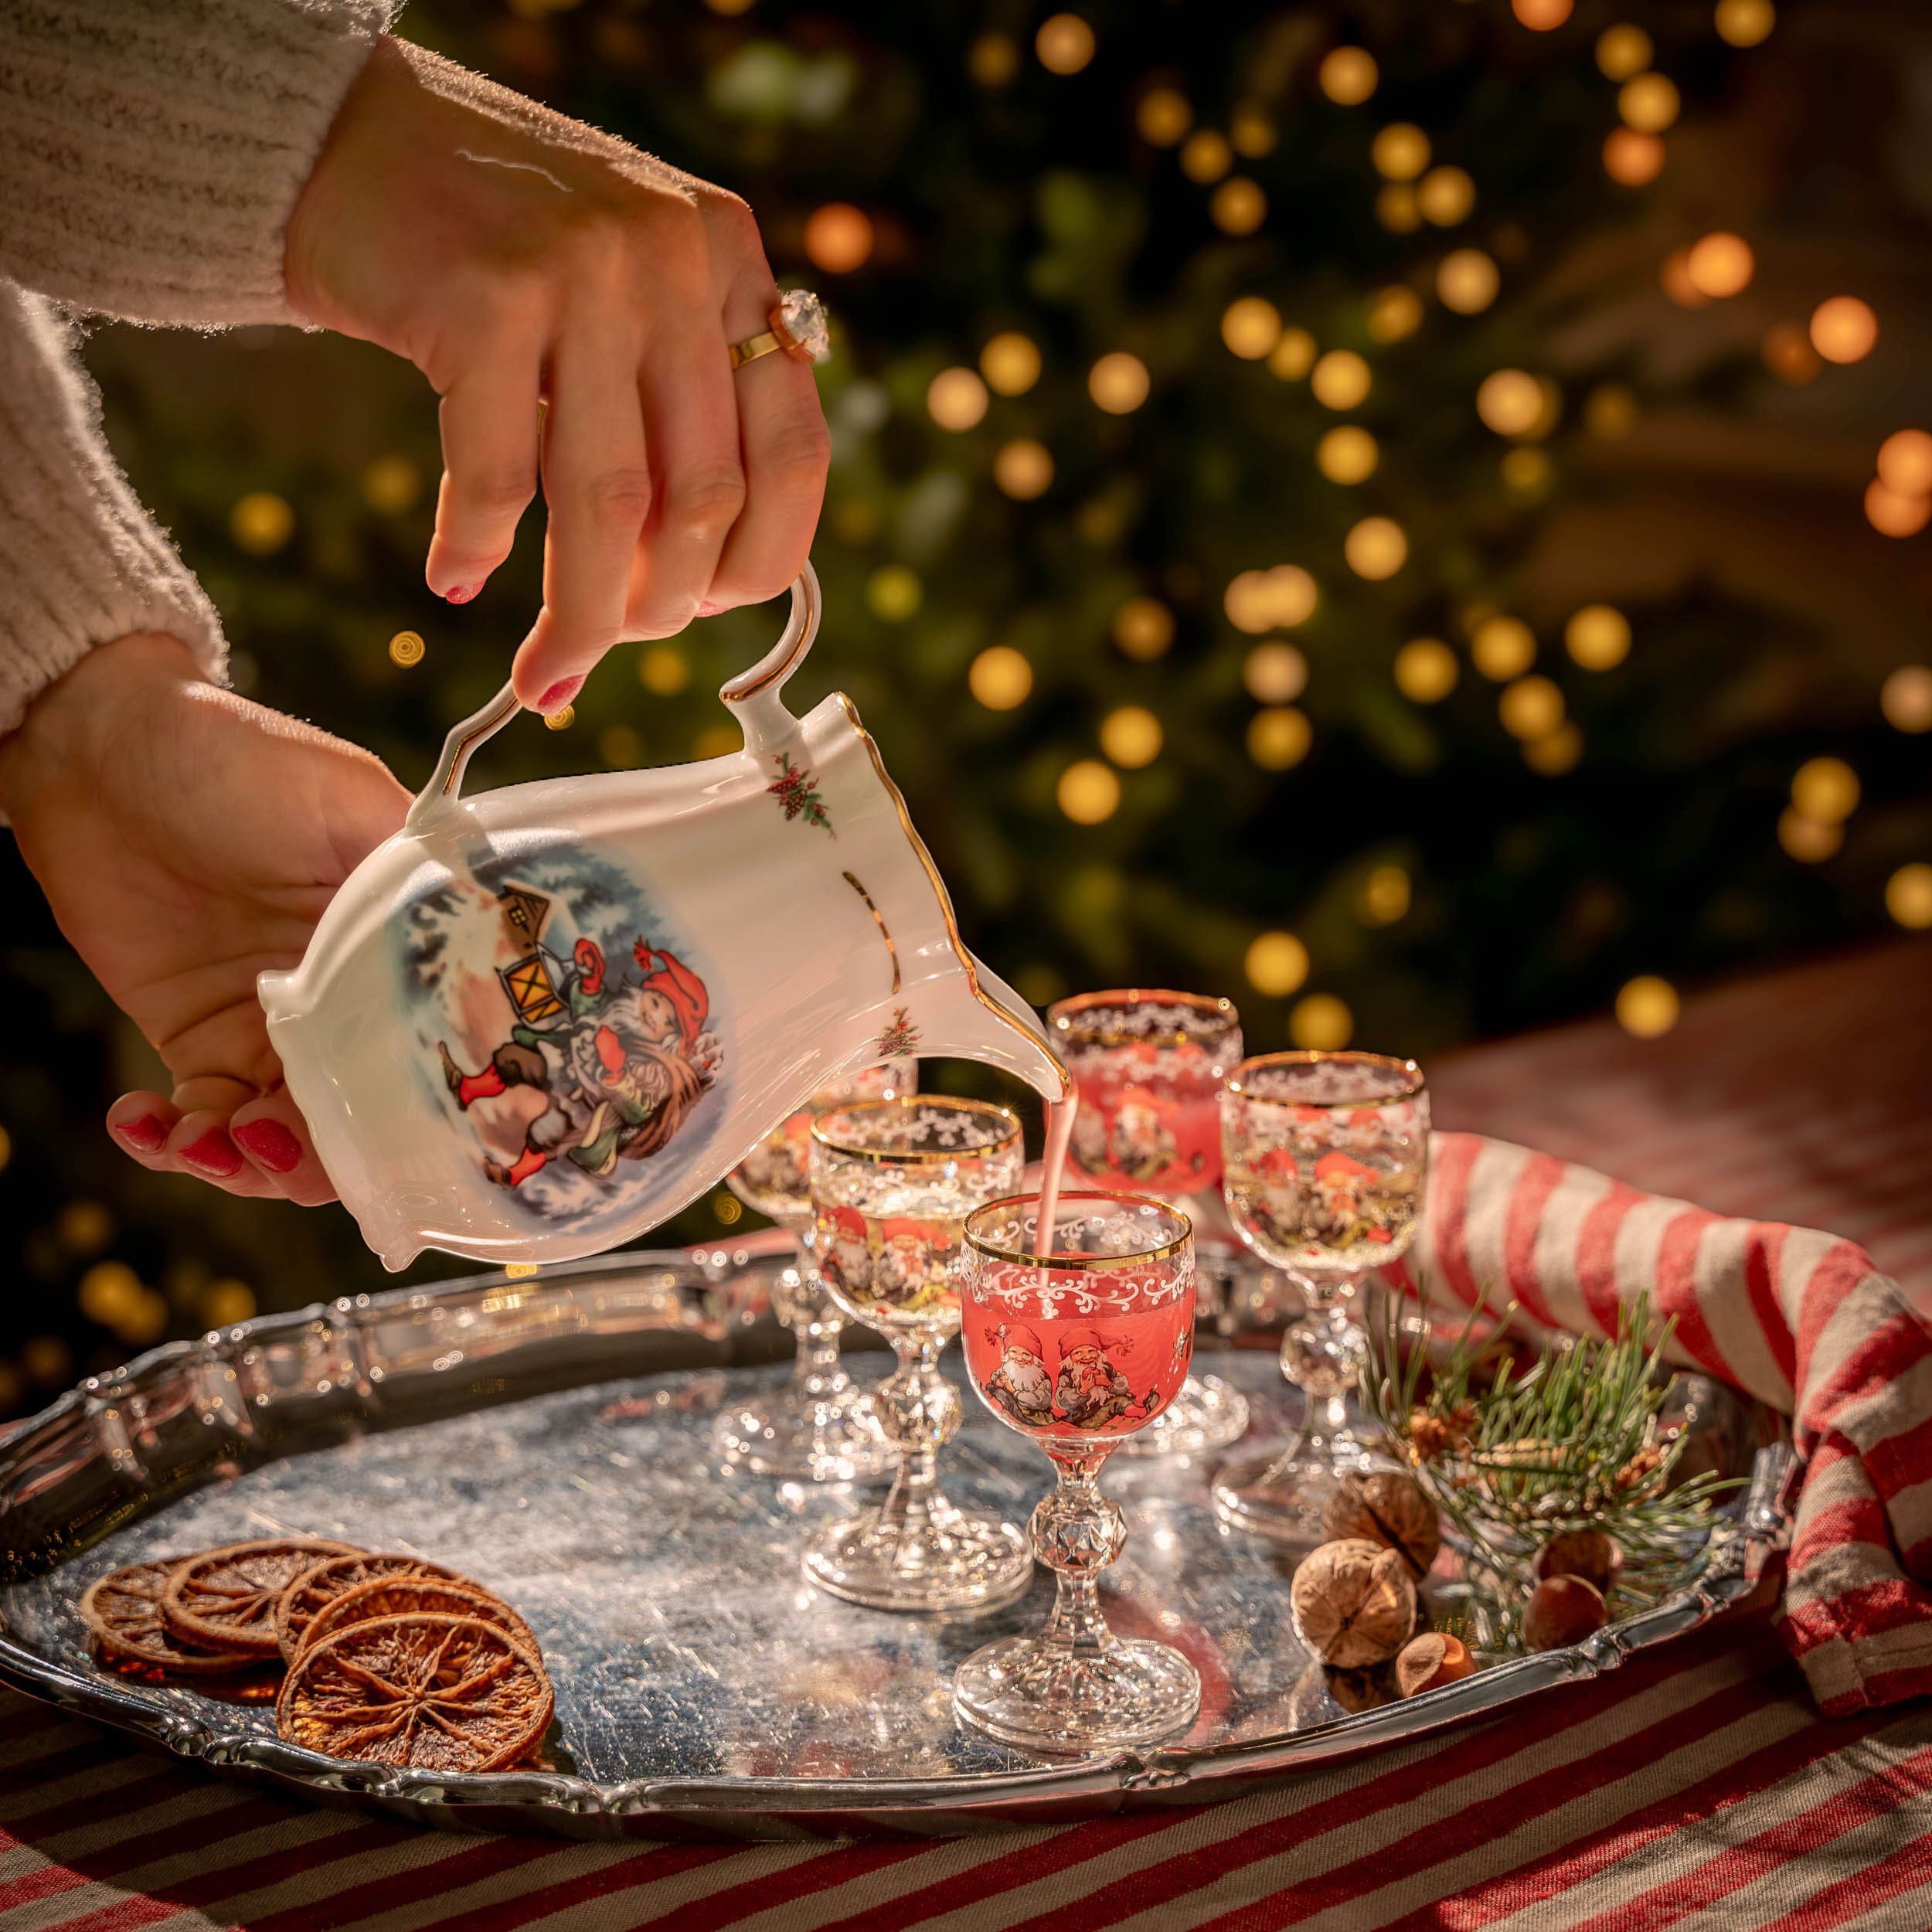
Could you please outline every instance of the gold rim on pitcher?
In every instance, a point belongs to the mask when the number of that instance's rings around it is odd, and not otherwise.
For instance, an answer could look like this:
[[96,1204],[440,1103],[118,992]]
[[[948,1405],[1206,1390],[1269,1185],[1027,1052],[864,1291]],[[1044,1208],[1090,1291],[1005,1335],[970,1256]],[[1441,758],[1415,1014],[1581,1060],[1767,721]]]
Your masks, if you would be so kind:
[[1038,1207],[1043,1197],[1038,1190],[1005,1196],[974,1209],[963,1223],[963,1237],[967,1245],[991,1260],[1013,1265],[1043,1267],[1055,1272],[1119,1271],[1168,1260],[1189,1247],[1193,1238],[1192,1219],[1183,1209],[1128,1190],[1089,1190],[1061,1193],[1056,1205],[1060,1209],[1080,1202],[1105,1201],[1135,1209],[1152,1209],[1174,1217],[1182,1224],[1180,1234],[1160,1247],[1121,1255],[1064,1255],[1018,1250],[997,1246],[975,1231],[975,1223],[1002,1209],[1017,1209],[1029,1202]]

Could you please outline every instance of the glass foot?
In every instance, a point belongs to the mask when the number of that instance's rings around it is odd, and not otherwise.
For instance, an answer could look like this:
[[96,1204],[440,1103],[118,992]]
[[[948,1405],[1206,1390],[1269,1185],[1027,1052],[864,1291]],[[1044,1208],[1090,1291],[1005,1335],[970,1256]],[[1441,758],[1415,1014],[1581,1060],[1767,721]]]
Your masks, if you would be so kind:
[[1002,1742],[1042,1753],[1074,1754],[1150,1743],[1181,1732],[1193,1722],[1200,1706],[1200,1682],[1194,1667],[1180,1651],[1152,1640],[1113,1638],[1101,1650],[1076,1649],[1032,1635],[1002,1639],[975,1652],[958,1667],[954,1677],[954,1708],[957,1718]]
[[811,1538],[804,1549],[804,1567],[808,1580],[828,1593],[868,1607],[892,1611],[923,1611],[977,1610],[1006,1603],[1024,1594],[1032,1582],[1033,1559],[1022,1531],[1014,1525],[964,1512],[937,1497],[911,1521],[889,1522],[879,1509],[826,1526]]
[[1206,1449],[1225,1447],[1240,1438],[1248,1427],[1249,1407],[1246,1397],[1212,1374],[1188,1377],[1171,1405],[1145,1428],[1121,1440],[1113,1453],[1127,1458],[1196,1454]]
[[714,1440],[721,1453],[760,1476],[818,1482],[869,1481],[888,1478],[897,1464],[896,1451],[882,1438],[870,1417],[870,1393],[849,1383],[833,1393],[819,1397],[798,1392],[795,1383],[789,1383],[760,1396],[736,1403],[719,1414],[713,1428]]
[[1331,1440],[1321,1444],[1298,1443],[1281,1451],[1252,1454],[1230,1462],[1217,1471],[1211,1487],[1216,1516],[1231,1526],[1284,1543],[1317,1545],[1326,1540],[1321,1516],[1341,1476],[1367,1467],[1367,1458],[1358,1444]]

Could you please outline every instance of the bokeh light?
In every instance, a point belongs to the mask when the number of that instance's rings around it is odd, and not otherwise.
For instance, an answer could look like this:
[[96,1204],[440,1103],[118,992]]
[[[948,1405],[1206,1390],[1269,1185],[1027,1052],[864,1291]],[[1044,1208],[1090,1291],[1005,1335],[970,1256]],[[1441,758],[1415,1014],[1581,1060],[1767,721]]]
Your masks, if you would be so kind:
[[1522,445],[1509,450],[1501,460],[1500,471],[1505,488],[1520,498],[1532,498],[1546,492],[1553,484],[1554,468],[1545,451],[1532,446]]
[[813,212],[805,223],[803,237],[806,253],[815,266],[828,273],[845,274],[855,271],[870,258],[875,243],[874,225],[864,211],[852,204],[842,202],[825,204]]
[[1207,185],[1219,180],[1227,174],[1233,165],[1233,155],[1230,144],[1219,131],[1203,128],[1197,131],[1189,137],[1182,148],[1179,159],[1182,172],[1197,185]]
[[1281,380],[1297,382],[1309,374],[1317,358],[1318,345],[1311,335],[1298,327],[1285,329],[1267,358],[1269,371]]
[[1583,668],[1595,671],[1607,671],[1621,663],[1629,654],[1632,639],[1631,625],[1621,611],[1607,604],[1593,604],[1578,610],[1566,626],[1565,642],[1570,657]]
[[1887,487],[1883,480],[1874,479],[1867,487],[1864,498],[1865,514],[1874,529],[1887,536],[1900,539],[1917,535],[1932,517],[1932,499],[1924,496],[1903,495]]
[[1461,167],[1448,165],[1430,169],[1417,184],[1415,191],[1417,209],[1428,222],[1439,226],[1453,226],[1466,219],[1473,211],[1477,196],[1472,177]]
[[1395,575],[1403,566],[1409,553],[1406,533],[1394,520],[1378,515],[1361,519],[1349,529],[1344,539],[1344,556],[1350,568],[1365,580],[1379,582]]
[[1497,434],[1514,437],[1532,436],[1545,427],[1546,403],[1545,387],[1535,376],[1519,369],[1505,368],[1485,378],[1477,392],[1476,412],[1485,425]]
[[387,647],[387,655],[398,667],[410,668],[420,664],[426,655],[426,643],[420,634],[412,629],[397,631],[390,639]]
[[1379,74],[1375,60],[1366,49],[1354,46],[1335,47],[1324,58],[1318,71],[1318,82],[1322,91],[1332,101],[1343,106],[1359,105],[1374,94]]
[[1675,84],[1662,73],[1649,71],[1635,76],[1624,83],[1618,94],[1618,109],[1627,125],[1641,133],[1655,134],[1662,133],[1674,124],[1680,112],[1681,98]]
[[1537,648],[1533,632],[1522,621],[1502,614],[1488,617],[1476,626],[1471,640],[1471,656],[1479,672],[1495,682],[1505,682],[1525,674],[1534,662]]
[[978,85],[992,89],[1009,86],[1019,73],[1021,56],[1019,44],[1006,34],[992,32],[978,35],[968,46],[967,65],[970,77]]
[[597,742],[599,757],[606,766],[613,769],[627,769],[641,765],[645,753],[642,735],[633,727],[621,723],[605,726],[597,733]]
[[1412,889],[1409,875],[1401,866],[1388,863],[1374,867],[1364,883],[1357,900],[1357,914],[1366,925],[1382,927],[1396,923],[1406,915],[1411,904]]
[[1243,968],[1250,983],[1263,995],[1278,998],[1293,993],[1305,983],[1311,964],[1305,945],[1293,934],[1278,930],[1259,934],[1246,949]]
[[573,705],[567,704],[543,715],[543,722],[548,730],[556,732],[567,730],[575,723],[577,716]]
[[1379,290],[1369,301],[1367,318],[1368,333],[1376,342],[1386,345],[1405,338],[1420,327],[1425,316],[1422,302],[1413,290],[1403,284],[1394,284]]
[[1095,35],[1090,24],[1077,15],[1063,12],[1050,16],[1042,23],[1036,36],[1036,52],[1043,66],[1052,73],[1064,76],[1080,72],[1092,61],[1096,49]]
[[1301,999],[1291,1011],[1288,1024],[1289,1037],[1295,1046],[1308,1051],[1337,1051],[1346,1046],[1353,1036],[1354,1022],[1352,1011],[1341,998],[1329,994],[1315,994]]
[[1139,358],[1127,352],[1116,351],[1101,356],[1089,370],[1088,391],[1095,405],[1107,413],[1119,415],[1131,413],[1146,401],[1151,383],[1148,367]]
[[274,492],[259,491],[246,494],[234,504],[230,516],[230,533],[237,546],[250,555],[267,556],[278,551],[287,543],[294,529],[294,513],[287,500]]
[[1887,676],[1881,689],[1880,701],[1883,716],[1896,730],[1913,735],[1932,731],[1932,665],[1912,665],[1899,668]]
[[981,376],[992,391],[1004,396],[1015,396],[1029,391],[1039,379],[1043,366],[1040,352],[1031,338],[1022,332],[1009,331],[995,335],[983,346],[979,359]]
[[364,501],[372,510],[383,515],[403,515],[413,508],[421,495],[423,478],[416,464],[406,456],[393,454],[378,456],[364,468],[360,482]]
[[1459,677],[1459,664],[1451,648],[1440,639],[1423,637],[1406,642],[1396,654],[1393,671],[1398,689],[1413,702],[1423,703],[1438,702],[1453,690]]
[[1568,21],[1573,10],[1574,0],[1512,0],[1512,10],[1519,22],[1532,31],[1552,32]]
[[1375,439],[1368,431],[1354,425],[1339,425],[1325,433],[1317,446],[1317,464],[1322,474],[1332,481],[1346,485],[1362,482],[1375,471],[1379,459],[1379,448]]
[[1636,395],[1622,383],[1607,383],[1595,386],[1587,397],[1583,413],[1585,425],[1591,434],[1606,440],[1617,440],[1628,435],[1635,427],[1639,412]]
[[1827,299],[1815,310],[1809,324],[1810,340],[1819,355],[1837,365],[1855,362],[1870,352],[1878,338],[1878,323],[1870,306],[1855,297],[1843,295]]
[[1791,386],[1801,386],[1815,379],[1821,369],[1821,361],[1805,328],[1788,322],[1774,325],[1766,335],[1760,350],[1767,368],[1777,380]]
[[1715,26],[1720,37],[1733,47],[1745,49],[1760,45],[1773,32],[1776,15],[1773,0],[1719,0],[1715,10]]
[[1562,691],[1549,678],[1532,674],[1513,681],[1503,689],[1498,701],[1498,715],[1505,730],[1520,740],[1530,741],[1544,738],[1558,729],[1564,719],[1565,706]]
[[1002,492],[1015,501],[1032,501],[1043,495],[1052,485],[1055,471],[1053,457],[1044,445],[1033,438],[1018,438],[1005,444],[996,454],[994,463],[994,479]]
[[1641,975],[1629,981],[1620,989],[1614,1004],[1618,1023],[1634,1038],[1646,1039],[1658,1038],[1669,1032],[1676,1023],[1682,1008],[1679,995],[1669,982],[1655,975]]
[[1311,388],[1318,401],[1332,410],[1344,411],[1356,407],[1366,399],[1372,385],[1372,374],[1366,359],[1352,350],[1339,349],[1327,352],[1317,359],[1310,374]]
[[1844,835],[1841,825],[1821,823],[1807,816],[1793,805],[1781,811],[1777,828],[1780,845],[1788,855],[1802,863],[1819,864],[1835,855],[1842,845]]
[[1237,103],[1230,119],[1230,138],[1236,152],[1248,158],[1260,158],[1272,152],[1279,142],[1279,134],[1273,119],[1260,104],[1251,100]]
[[1107,714],[1100,724],[1099,735],[1102,751],[1116,766],[1128,770],[1143,768],[1159,756],[1164,741],[1164,730],[1155,713],[1144,706],[1130,705],[1119,707]]
[[672,697],[687,689],[691,679],[690,662],[683,648],[674,641],[663,641],[648,644],[640,654],[638,667],[639,682],[647,691],[658,697]]
[[1902,927],[1918,931],[1932,928],[1932,864],[1914,861],[1898,868],[1888,879],[1885,896],[1886,908],[1892,918]]
[[1646,70],[1651,64],[1655,50],[1649,35],[1641,28],[1628,22],[1614,25],[1604,30],[1595,43],[1594,56],[1600,71],[1610,80],[1622,82]]
[[1564,722],[1548,734],[1521,743],[1521,753],[1526,765],[1542,777],[1558,777],[1570,772],[1580,762],[1584,747],[1583,736],[1573,722]]
[[1116,609],[1112,624],[1113,640],[1123,655],[1138,662],[1151,662],[1164,655],[1172,646],[1175,634],[1175,621],[1168,607],[1154,597],[1143,595],[1129,598]]
[[1692,310],[1707,306],[1712,299],[1697,284],[1691,274],[1689,250],[1679,248],[1668,253],[1662,262],[1659,278],[1666,294],[1677,305]]
[[1262,769],[1277,771],[1288,770],[1301,762],[1312,746],[1312,729],[1306,715],[1293,706],[1267,706],[1255,713],[1246,732],[1246,747],[1250,760]]
[[927,410],[934,422],[943,429],[958,432],[971,429],[983,420],[988,408],[988,388],[978,373],[962,366],[940,370],[928,386],[926,399]]
[[1374,203],[1377,223],[1392,233],[1412,233],[1422,226],[1423,219],[1416,189],[1408,183],[1388,182],[1379,190]]
[[1172,87],[1156,87],[1141,97],[1135,110],[1135,126],[1141,137],[1153,146],[1172,147],[1183,138],[1193,124],[1193,110],[1185,97]]
[[1308,666],[1304,654],[1293,645],[1277,640],[1260,644],[1250,648],[1243,662],[1243,681],[1247,691],[1257,702],[1265,705],[1286,705],[1301,696],[1308,685]]
[[1876,466],[1879,476],[1888,488],[1901,495],[1913,496],[1932,493],[1932,435],[1913,427],[1899,430],[1886,438],[1878,451]]
[[1010,645],[995,645],[981,650],[974,658],[968,669],[968,688],[974,699],[985,709],[998,712],[1012,709],[1023,703],[1032,691],[1035,678],[1032,665],[1022,652]]
[[1056,788],[1056,801],[1062,813],[1075,825],[1093,825],[1103,822],[1117,811],[1121,798],[1121,781],[1107,764],[1091,759],[1076,761],[1061,774]]
[[1389,180],[1406,182],[1417,179],[1427,167],[1432,154],[1429,138],[1421,128],[1410,123],[1394,123],[1380,131],[1372,142],[1371,159],[1378,172]]
[[1718,300],[1736,295],[1749,285],[1754,273],[1755,260],[1752,250],[1743,237],[1728,231],[1716,231],[1703,236],[1689,250],[1686,264],[1690,281],[1703,294]]
[[1265,219],[1268,206],[1265,193],[1257,184],[1246,177],[1234,177],[1223,182],[1215,191],[1209,202],[1210,218],[1226,233],[1239,236],[1254,233]]
[[1495,299],[1500,286],[1499,272],[1492,258],[1481,249],[1467,248],[1455,250],[1444,258],[1437,272],[1437,293],[1445,307],[1458,314],[1476,314],[1489,307]]
[[1801,766],[1793,777],[1791,790],[1792,804],[1801,814],[1821,825],[1837,825],[1849,817],[1858,805],[1861,794],[1860,781],[1850,766],[1835,757],[1824,756],[1811,759]]
[[1255,360],[1267,357],[1282,338],[1282,319],[1274,304],[1258,295],[1236,298],[1223,313],[1220,327],[1223,342],[1233,354],[1245,359]]
[[1605,138],[1602,151],[1603,166],[1611,178],[1622,185],[1634,187],[1645,185],[1658,177],[1667,158],[1665,144],[1657,135],[1624,126],[1613,130]]
[[916,572],[903,564],[889,563],[876,569],[868,578],[865,591],[868,605],[876,616],[886,622],[904,622],[917,613],[923,600],[923,583]]
[[1318,589],[1311,575],[1298,566],[1284,564],[1266,570],[1250,570],[1238,573],[1228,584],[1223,603],[1226,616],[1237,629],[1255,635],[1275,628],[1293,628],[1312,615],[1318,600]]

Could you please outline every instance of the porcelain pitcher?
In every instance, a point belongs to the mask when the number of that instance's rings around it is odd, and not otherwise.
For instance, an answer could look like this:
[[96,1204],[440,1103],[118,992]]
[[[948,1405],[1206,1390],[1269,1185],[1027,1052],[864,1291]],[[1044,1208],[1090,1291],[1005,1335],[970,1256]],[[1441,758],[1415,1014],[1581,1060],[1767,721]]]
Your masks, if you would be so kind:
[[403,830],[365,859],[329,905],[298,968],[260,976],[270,1036],[322,1163],[371,1248],[393,1270],[429,1247],[495,1263],[573,1259],[641,1234],[720,1181],[774,1125],[818,1092],[878,1062],[925,1054],[966,1056],[1003,1067],[1056,1101],[1070,1090],[1037,1018],[964,947],[946,889],[850,699],[836,692],[800,719],[781,696],[818,630],[819,590],[809,566],[794,587],[787,629],[769,656],[720,692],[745,734],[738,753],[684,766],[531,783],[462,798],[471,755],[521,709],[510,689],[454,730]]

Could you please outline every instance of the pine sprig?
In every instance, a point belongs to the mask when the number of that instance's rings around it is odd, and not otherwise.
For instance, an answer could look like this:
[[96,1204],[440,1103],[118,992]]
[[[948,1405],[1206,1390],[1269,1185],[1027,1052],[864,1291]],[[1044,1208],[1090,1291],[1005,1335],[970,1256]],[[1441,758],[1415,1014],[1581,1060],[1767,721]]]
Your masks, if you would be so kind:
[[1423,1388],[1428,1327],[1404,1349],[1401,1303],[1392,1296],[1381,1325],[1372,1330],[1364,1403],[1463,1539],[1505,1573],[1520,1573],[1550,1538],[1573,1530],[1600,1529],[1621,1546],[1627,1563],[1619,1588],[1640,1598],[1668,1593],[1697,1558],[1713,1528],[1712,1504],[1738,1480],[1706,1474],[1669,1487],[1689,1436],[1662,1431],[1658,1418],[1675,1383],[1662,1356],[1674,1324],[1666,1320],[1651,1342],[1649,1297],[1641,1293],[1622,1305],[1614,1338],[1548,1341],[1534,1363],[1522,1370],[1498,1332],[1479,1338],[1480,1298]]

